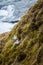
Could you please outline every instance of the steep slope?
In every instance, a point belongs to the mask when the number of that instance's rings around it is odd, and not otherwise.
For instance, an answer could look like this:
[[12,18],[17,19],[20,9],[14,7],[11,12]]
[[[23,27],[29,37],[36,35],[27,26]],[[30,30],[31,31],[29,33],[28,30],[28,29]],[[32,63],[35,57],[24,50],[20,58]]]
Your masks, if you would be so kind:
[[[7,33],[8,34],[4,33],[6,34],[3,40],[2,37],[3,39],[3,35],[4,34],[0,35],[1,40],[0,38],[0,46],[1,50],[0,55],[0,65],[43,65],[43,0],[38,0],[38,1],[35,5],[30,8],[28,12],[24,15],[16,26],[15,25],[11,32]],[[4,47],[1,41],[3,41],[4,40]]]

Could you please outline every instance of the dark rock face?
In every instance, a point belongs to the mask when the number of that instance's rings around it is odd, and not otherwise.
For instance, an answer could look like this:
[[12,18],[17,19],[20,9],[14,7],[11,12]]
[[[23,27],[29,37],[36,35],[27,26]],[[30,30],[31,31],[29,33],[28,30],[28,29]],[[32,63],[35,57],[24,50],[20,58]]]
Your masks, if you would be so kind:
[[19,20],[15,21],[11,21],[11,23],[17,23]]
[[17,20],[13,21],[2,21],[4,22],[15,23],[16,23],[20,20]]

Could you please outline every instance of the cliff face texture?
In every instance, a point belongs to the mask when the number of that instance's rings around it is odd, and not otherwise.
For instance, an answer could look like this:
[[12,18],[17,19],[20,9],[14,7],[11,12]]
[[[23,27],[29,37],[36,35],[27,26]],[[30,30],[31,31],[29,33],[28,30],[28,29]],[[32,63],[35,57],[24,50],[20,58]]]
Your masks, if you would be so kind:
[[12,30],[12,31],[8,33],[4,33],[0,35],[0,65],[43,65],[43,0],[38,0],[36,4],[30,8],[28,12],[24,15],[18,23]]

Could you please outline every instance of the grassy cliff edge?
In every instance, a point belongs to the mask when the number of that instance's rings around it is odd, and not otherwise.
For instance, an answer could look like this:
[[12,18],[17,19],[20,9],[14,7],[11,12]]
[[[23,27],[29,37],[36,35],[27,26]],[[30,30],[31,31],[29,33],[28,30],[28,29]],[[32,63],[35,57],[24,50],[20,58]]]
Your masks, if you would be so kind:
[[29,9],[27,13],[23,16],[16,26],[14,26],[14,27],[10,32],[1,34],[0,37],[0,65],[43,65],[43,0],[38,0],[36,4]]

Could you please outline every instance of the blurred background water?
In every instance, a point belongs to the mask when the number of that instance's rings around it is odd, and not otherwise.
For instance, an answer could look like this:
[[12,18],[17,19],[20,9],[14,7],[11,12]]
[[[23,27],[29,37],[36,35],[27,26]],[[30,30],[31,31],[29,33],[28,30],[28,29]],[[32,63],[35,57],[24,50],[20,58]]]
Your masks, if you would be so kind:
[[0,0],[0,34],[5,32],[10,31],[17,22],[19,19],[20,21],[21,16],[23,16],[26,11],[27,13],[27,11],[32,5],[36,3],[37,0]]

